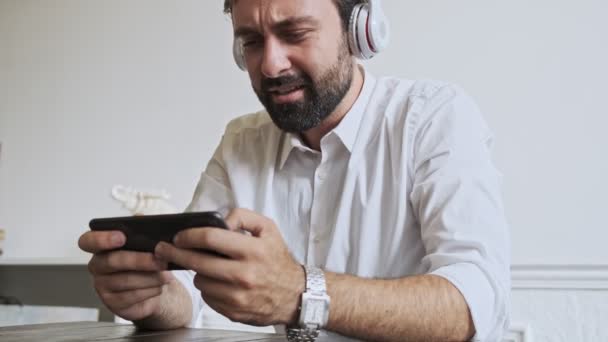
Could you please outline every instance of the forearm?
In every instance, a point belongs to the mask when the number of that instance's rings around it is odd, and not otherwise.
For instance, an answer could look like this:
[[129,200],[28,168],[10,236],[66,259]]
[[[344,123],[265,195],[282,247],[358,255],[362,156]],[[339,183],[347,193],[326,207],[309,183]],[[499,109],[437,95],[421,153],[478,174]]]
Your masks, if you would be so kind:
[[132,322],[139,328],[155,330],[166,330],[180,328],[186,326],[191,320],[193,313],[191,299],[187,291],[182,285],[179,280],[175,279],[163,288],[163,292],[159,298],[160,303],[158,312],[142,320]]
[[328,292],[331,298],[330,315],[327,329],[345,335],[367,340],[398,341],[467,341],[474,335],[474,328],[467,304],[458,290],[447,280],[438,276],[428,275],[415,276],[391,280],[366,279],[326,272]]

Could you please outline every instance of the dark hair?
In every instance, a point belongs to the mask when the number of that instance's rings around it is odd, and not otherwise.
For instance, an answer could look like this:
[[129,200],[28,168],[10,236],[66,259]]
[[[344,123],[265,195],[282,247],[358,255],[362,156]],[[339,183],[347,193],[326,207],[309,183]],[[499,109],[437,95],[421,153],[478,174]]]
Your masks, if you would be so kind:
[[[354,7],[358,4],[367,2],[367,0],[332,0],[335,4],[338,10],[343,26],[344,31],[347,32],[348,30],[351,15]],[[231,14],[233,4],[237,0],[224,0],[224,13]]]

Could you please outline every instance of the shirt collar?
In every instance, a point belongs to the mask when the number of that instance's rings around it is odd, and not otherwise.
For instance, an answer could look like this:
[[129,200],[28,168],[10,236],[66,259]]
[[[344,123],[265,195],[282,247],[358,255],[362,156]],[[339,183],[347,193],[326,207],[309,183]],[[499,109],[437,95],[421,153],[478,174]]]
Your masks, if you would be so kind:
[[299,134],[295,134],[287,132],[283,132],[282,137],[283,140],[281,144],[281,154],[279,162],[279,170],[281,170],[290,154],[293,149],[308,150],[312,151],[313,150],[306,146]]
[[[336,127],[328,134],[336,134],[348,150],[352,152],[356,138],[363,116],[376,81],[375,77],[361,65],[358,65],[363,74],[363,85],[359,95],[351,108]],[[299,134],[288,133],[284,133],[279,164],[279,169],[282,169],[291,152],[295,148],[307,151],[313,150],[306,146]]]

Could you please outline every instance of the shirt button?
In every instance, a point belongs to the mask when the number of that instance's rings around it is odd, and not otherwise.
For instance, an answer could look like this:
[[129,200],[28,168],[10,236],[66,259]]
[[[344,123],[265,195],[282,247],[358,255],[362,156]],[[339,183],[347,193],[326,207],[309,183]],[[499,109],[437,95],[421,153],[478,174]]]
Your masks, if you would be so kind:
[[321,238],[317,237],[316,236],[313,240],[314,243],[317,244],[321,242],[322,240]]

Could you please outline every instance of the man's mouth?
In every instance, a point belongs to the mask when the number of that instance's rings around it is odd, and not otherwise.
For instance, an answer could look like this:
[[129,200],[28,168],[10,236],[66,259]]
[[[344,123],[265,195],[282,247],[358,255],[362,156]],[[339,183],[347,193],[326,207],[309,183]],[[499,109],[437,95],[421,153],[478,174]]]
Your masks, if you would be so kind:
[[303,95],[304,91],[304,85],[298,84],[293,84],[291,85],[285,85],[278,87],[271,87],[268,91],[275,103],[284,103],[296,101],[300,99]]

